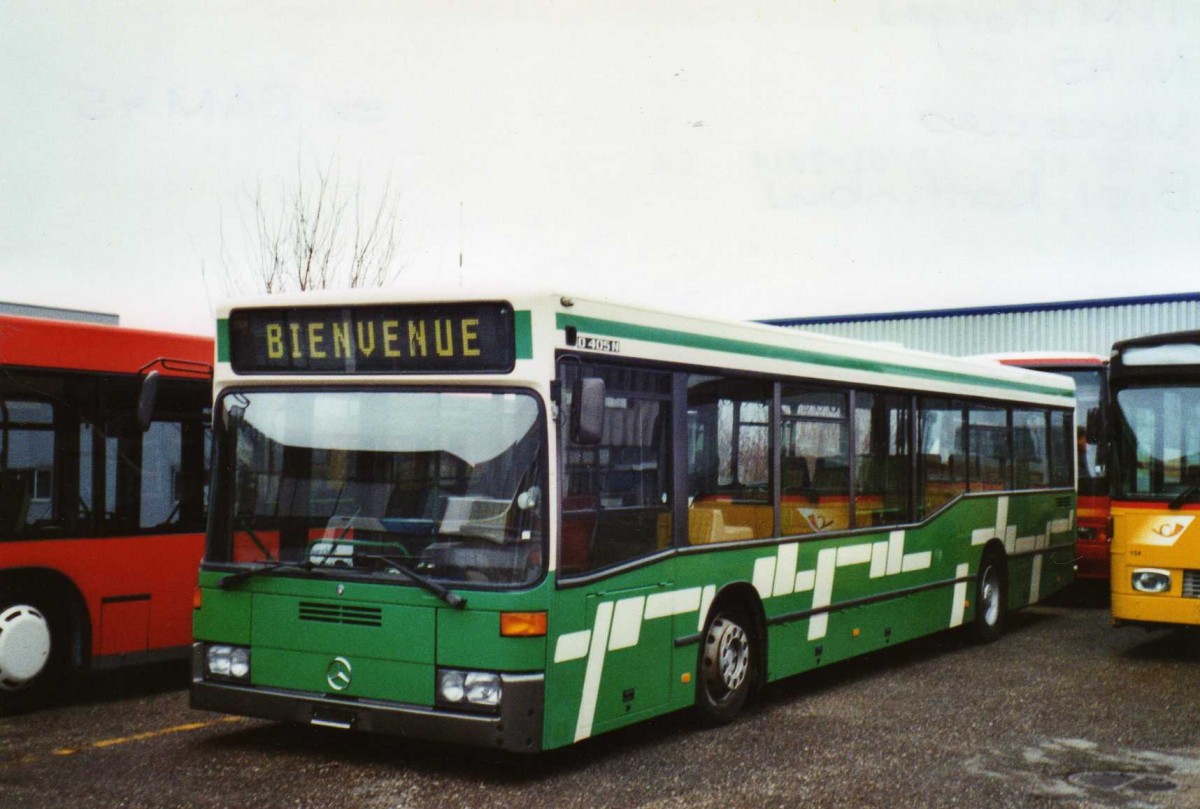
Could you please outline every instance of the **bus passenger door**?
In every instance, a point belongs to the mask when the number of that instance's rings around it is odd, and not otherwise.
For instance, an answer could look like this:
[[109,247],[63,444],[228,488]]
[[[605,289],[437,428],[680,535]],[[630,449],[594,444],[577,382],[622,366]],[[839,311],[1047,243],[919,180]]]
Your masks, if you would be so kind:
[[591,733],[599,733],[657,713],[666,706],[671,692],[673,636],[671,618],[658,606],[673,586],[670,574],[671,562],[664,562],[650,568],[656,575],[636,575],[627,587],[597,589],[586,594],[586,612],[592,635],[583,687],[579,730],[586,729],[588,711],[592,712]]
[[206,513],[207,456],[209,428],[208,381],[165,378],[160,383],[152,419],[144,430],[129,414],[136,408],[139,386],[137,379],[108,379],[103,386],[103,417],[92,443],[98,482],[95,487],[102,531],[110,537],[103,550],[107,569],[100,586],[101,607],[95,652],[102,657],[162,649],[187,649],[191,640],[192,596],[202,552]]
[[[674,585],[674,557],[672,551],[671,403],[673,382],[671,373],[612,364],[585,365],[575,361],[559,365],[563,400],[560,406],[562,514],[558,553],[561,586],[555,612],[560,638],[547,688],[547,701],[580,706],[575,716],[558,718],[559,726],[548,731],[572,736],[571,742],[663,711],[671,693],[672,637],[670,611],[663,608]],[[604,381],[603,431],[598,440],[578,440],[572,425],[572,402],[580,375]]]

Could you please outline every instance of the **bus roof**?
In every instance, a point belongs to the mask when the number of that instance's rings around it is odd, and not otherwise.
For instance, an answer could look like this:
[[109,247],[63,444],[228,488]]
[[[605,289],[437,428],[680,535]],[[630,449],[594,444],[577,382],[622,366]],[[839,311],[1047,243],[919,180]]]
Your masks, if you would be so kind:
[[[605,340],[594,357],[616,360],[633,358],[719,368],[732,368],[754,373],[780,373],[872,385],[894,385],[900,376],[904,387],[960,395],[994,396],[1061,405],[1074,394],[1074,382],[1070,378],[1019,368],[758,323],[707,318],[549,291],[473,290],[468,294],[456,287],[287,294],[223,303],[218,309],[218,359],[228,369],[228,319],[233,310],[261,308],[284,309],[315,307],[445,304],[477,301],[505,301],[528,320],[530,347],[587,354],[592,353],[577,338],[584,335]],[[546,359],[545,355],[522,357],[518,359]]]
[[1194,378],[1200,370],[1200,331],[1183,331],[1163,334],[1146,335],[1116,342],[1113,347],[1112,366],[1114,375],[1120,377],[1167,375]]
[[1114,353],[1118,353],[1130,347],[1140,347],[1171,344],[1185,344],[1189,343],[1200,344],[1200,331],[1194,330],[1145,335],[1118,341],[1113,346]]
[[1043,367],[1052,367],[1056,366],[1071,367],[1101,366],[1107,362],[1107,358],[1099,355],[1085,352],[1053,351],[1038,350],[1040,351],[1006,352],[973,355],[972,358],[992,361],[1022,367],[1036,366]]
[[[211,338],[95,324],[0,315],[0,364],[25,367],[135,374],[151,365],[163,375],[196,377],[210,374],[213,358],[213,342]],[[176,365],[155,364],[157,360],[174,360]]]

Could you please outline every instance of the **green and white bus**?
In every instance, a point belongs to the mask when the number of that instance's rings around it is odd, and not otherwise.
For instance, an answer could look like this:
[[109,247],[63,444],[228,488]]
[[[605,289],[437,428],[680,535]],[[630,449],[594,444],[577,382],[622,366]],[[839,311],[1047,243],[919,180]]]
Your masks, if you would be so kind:
[[556,748],[691,705],[710,721],[729,721],[762,684],[960,625],[989,641],[1004,631],[1007,610],[1033,603],[1071,582],[1075,532],[1073,382],[1063,377],[758,325],[713,321],[549,294],[465,296],[459,291],[397,300],[379,295],[271,297],[219,310],[212,507],[196,602],[191,703],[197,708],[306,724],[528,751]]

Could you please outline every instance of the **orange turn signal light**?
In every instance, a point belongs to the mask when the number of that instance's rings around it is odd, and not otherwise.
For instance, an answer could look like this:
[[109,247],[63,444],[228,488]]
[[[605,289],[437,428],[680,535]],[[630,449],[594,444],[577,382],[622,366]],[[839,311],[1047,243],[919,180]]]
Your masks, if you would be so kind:
[[202,606],[202,591],[200,587],[196,587],[194,590],[193,599],[193,606],[194,610],[199,610]]
[[547,612],[542,611],[538,612],[501,612],[500,617],[500,635],[506,637],[544,637],[547,633]]

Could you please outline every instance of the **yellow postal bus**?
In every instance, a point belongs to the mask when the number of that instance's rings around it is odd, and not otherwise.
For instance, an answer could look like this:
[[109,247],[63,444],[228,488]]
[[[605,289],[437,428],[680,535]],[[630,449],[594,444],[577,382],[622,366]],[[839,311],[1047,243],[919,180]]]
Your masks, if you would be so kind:
[[1110,366],[1112,493],[1112,613],[1114,625],[1200,625],[1200,458],[1200,331],[1142,337],[1115,343]]

